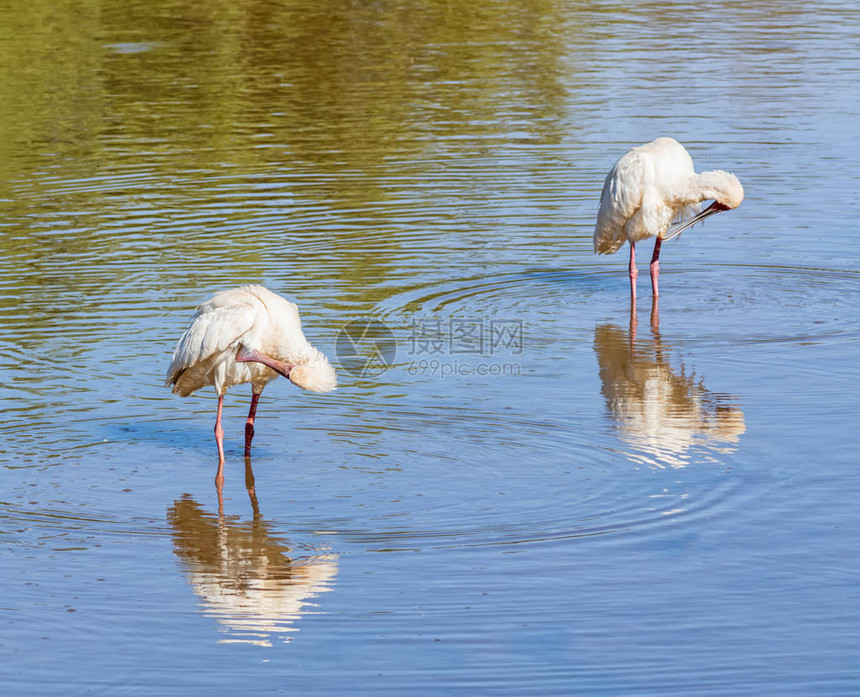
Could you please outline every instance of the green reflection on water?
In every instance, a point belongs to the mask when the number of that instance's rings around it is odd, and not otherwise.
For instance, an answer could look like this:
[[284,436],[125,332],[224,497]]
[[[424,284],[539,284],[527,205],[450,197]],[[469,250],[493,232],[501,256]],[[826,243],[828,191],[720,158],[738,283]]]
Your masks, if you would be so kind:
[[527,139],[538,144],[557,144],[567,130],[564,101],[571,82],[566,62],[576,24],[564,2],[342,2],[46,2],[15,3],[5,14],[7,38],[0,42],[0,129],[0,268],[12,283],[0,297],[4,325],[26,343],[37,362],[21,366],[32,373],[41,360],[74,359],[100,341],[141,328],[136,315],[164,311],[167,301],[186,313],[212,289],[247,282],[269,283],[320,310],[369,312],[397,286],[415,284],[416,268],[437,263],[428,249],[467,245],[474,223],[460,223],[465,211],[473,220],[500,195],[490,148]]
[[0,45],[0,60],[6,66],[2,109],[4,166],[18,168],[29,152],[33,170],[45,166],[36,155],[107,161],[170,161],[175,166],[256,166],[300,161],[325,170],[371,166],[399,153],[421,156],[438,148],[440,138],[506,137],[520,128],[534,135],[558,137],[557,119],[565,92],[562,58],[567,48],[558,29],[566,26],[564,2],[410,2],[369,4],[332,2],[159,3],[154,11],[151,3],[38,3],[16,4],[7,14],[13,35]]

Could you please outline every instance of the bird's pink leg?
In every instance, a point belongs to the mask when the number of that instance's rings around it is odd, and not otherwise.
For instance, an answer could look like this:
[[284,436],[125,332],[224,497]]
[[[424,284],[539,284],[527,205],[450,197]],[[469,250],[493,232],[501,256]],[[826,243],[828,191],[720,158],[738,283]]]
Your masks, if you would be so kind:
[[214,429],[219,456],[219,462],[216,474],[216,486],[223,486],[224,478],[223,474],[224,456],[223,440],[224,432],[222,426],[222,419],[223,395],[219,395],[218,402],[216,421]]
[[630,244],[630,251],[629,272],[631,292],[631,297],[634,301],[636,298],[636,281],[638,274],[638,270],[635,263],[635,244],[631,239]]
[[252,440],[255,433],[254,423],[257,406],[260,397],[260,393],[253,393],[250,407],[245,427],[245,449],[244,453],[246,458],[250,456],[251,446]]
[[662,242],[662,238],[657,236],[650,264],[650,271],[652,286],[652,293],[655,298],[659,296],[658,287],[659,265],[659,255]]

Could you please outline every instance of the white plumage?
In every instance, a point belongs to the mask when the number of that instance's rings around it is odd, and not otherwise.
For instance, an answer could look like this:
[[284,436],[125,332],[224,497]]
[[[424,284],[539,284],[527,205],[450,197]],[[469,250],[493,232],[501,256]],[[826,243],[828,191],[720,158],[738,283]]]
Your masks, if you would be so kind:
[[[634,255],[635,243],[648,237],[657,237],[651,265],[653,295],[658,296],[659,252],[662,239],[669,239],[715,212],[736,208],[744,198],[743,186],[733,174],[719,170],[696,173],[690,156],[684,147],[673,138],[661,137],[649,143],[630,149],[611,169],[604,182],[593,240],[595,253],[608,254],[616,252],[627,241],[630,245],[630,264],[631,296],[636,297],[635,281],[637,274]],[[713,199],[713,204],[701,212],[699,203]]]
[[336,388],[336,375],[328,359],[304,338],[297,305],[261,286],[248,285],[219,293],[198,307],[189,326],[176,346],[166,377],[166,384],[181,396],[187,396],[207,385],[213,385],[218,396],[218,413],[215,429],[220,461],[223,465],[223,431],[221,427],[221,411],[227,388],[244,383],[252,384],[252,401],[246,426],[246,445],[245,454],[249,456],[257,401],[265,385],[280,374],[301,388],[317,392],[331,391]]

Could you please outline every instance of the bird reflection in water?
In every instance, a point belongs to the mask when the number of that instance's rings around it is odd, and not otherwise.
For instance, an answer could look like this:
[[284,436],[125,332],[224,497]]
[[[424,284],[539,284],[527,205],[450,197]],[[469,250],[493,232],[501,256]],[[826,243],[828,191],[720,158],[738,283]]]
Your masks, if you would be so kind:
[[688,465],[693,447],[718,454],[731,452],[745,430],[744,415],[733,396],[711,392],[704,387],[701,378],[686,372],[683,365],[671,366],[669,350],[660,335],[657,298],[653,300],[650,322],[650,340],[637,341],[637,320],[635,303],[631,304],[630,326],[628,333],[616,325],[604,324],[595,329],[594,348],[597,355],[603,395],[622,440],[635,448],[635,452],[627,454],[632,460],[653,466],[680,468]]
[[[242,521],[236,516],[224,516],[222,507],[217,516],[207,512],[187,493],[168,507],[167,519],[173,530],[174,549],[206,614],[215,618],[226,636],[220,643],[246,643],[271,647],[274,638],[287,642],[297,630],[295,622],[315,607],[311,599],[330,589],[338,570],[337,556],[312,548],[294,549],[272,532],[270,523],[261,517],[254,487],[250,459],[246,457],[246,480],[253,510],[252,521]],[[219,489],[219,507],[224,506]]]

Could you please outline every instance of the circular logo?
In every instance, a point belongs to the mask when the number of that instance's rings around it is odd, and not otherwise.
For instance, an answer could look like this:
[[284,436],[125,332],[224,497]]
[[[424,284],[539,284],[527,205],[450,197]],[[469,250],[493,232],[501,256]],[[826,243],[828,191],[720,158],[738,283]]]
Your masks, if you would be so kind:
[[360,318],[347,323],[339,332],[336,343],[336,355],[341,368],[355,377],[373,377],[382,374],[393,364],[396,356],[396,341],[393,333],[384,322],[370,318]]

